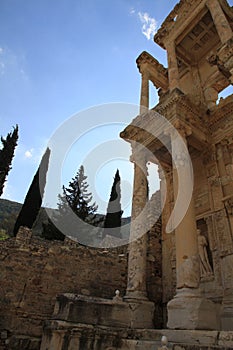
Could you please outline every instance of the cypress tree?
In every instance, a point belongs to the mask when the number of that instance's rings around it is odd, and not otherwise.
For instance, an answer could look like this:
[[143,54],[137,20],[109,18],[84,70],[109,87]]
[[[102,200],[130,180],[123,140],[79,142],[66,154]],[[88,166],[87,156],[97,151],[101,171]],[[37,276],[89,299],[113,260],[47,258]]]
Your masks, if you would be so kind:
[[18,136],[18,126],[17,124],[12,133],[8,133],[8,134],[5,140],[2,136],[1,140],[3,147],[0,151],[0,196],[2,195],[5,181],[8,174],[11,169],[11,166],[12,160],[14,156],[15,147],[17,146]]
[[104,223],[105,233],[105,235],[108,234],[116,237],[121,238],[121,219],[123,212],[121,209],[121,204],[120,200],[121,200],[120,179],[119,170],[117,169],[114,179],[111,191],[110,198],[108,205]]
[[18,216],[14,228],[15,237],[21,225],[31,229],[35,221],[41,207],[46,181],[46,177],[49,163],[50,154],[50,150],[51,149],[47,148],[42,158],[41,162],[35,175],[25,198],[24,203]]

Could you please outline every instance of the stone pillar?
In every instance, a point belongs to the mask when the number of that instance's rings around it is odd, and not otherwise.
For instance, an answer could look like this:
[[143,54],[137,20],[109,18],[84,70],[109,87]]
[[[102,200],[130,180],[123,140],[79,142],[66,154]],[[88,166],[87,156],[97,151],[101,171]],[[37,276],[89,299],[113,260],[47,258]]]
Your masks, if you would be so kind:
[[167,55],[168,63],[168,71],[169,83],[169,87],[170,91],[171,91],[176,88],[179,88],[179,73],[177,60],[176,53],[175,43],[173,42],[166,44]]
[[[215,308],[213,303],[202,297],[199,289],[200,273],[198,250],[197,233],[194,200],[192,195],[188,208],[181,221],[175,229],[176,255],[176,265],[177,287],[176,296],[167,304],[168,314],[168,328],[177,329],[216,329],[217,325]],[[174,197],[176,202],[178,193],[192,184],[185,181],[190,181],[190,166],[188,157],[184,150],[184,145],[181,140],[181,136],[187,146],[186,136],[192,133],[190,129],[184,126],[177,126],[179,133],[170,131],[173,163],[173,175]],[[174,214],[175,223],[179,213]],[[178,171],[179,173],[179,184],[178,181]]]
[[131,159],[134,164],[134,179],[133,196],[131,220],[128,266],[128,279],[125,300],[147,300],[146,283],[146,267],[147,245],[147,235],[142,233],[144,229],[144,225],[142,221],[136,220],[144,208],[148,200],[148,192],[147,169],[146,165],[147,161],[146,157],[146,153],[142,151],[138,153],[134,150]]
[[224,232],[222,233],[217,227],[217,233],[222,243],[225,248],[222,252],[221,257],[221,268],[222,276],[223,292],[223,296],[221,314],[221,325],[223,330],[233,330],[233,268],[232,270],[233,262],[232,246],[233,226],[233,186],[232,175],[228,168],[231,165],[232,161],[228,146],[226,143],[222,142],[216,146],[217,154],[217,162],[221,185],[224,197],[223,201],[225,209],[225,214],[222,215],[222,220],[226,221],[223,224]]
[[80,340],[81,334],[81,330],[72,330],[70,337],[70,340],[68,350],[79,350],[80,346]]
[[140,106],[140,114],[146,113],[149,107],[149,76],[147,72],[143,71],[141,74],[141,89]]
[[[198,254],[197,233],[194,200],[192,197],[185,215],[175,231],[176,249],[176,260],[177,282],[177,289],[186,288],[198,288],[200,279]],[[177,200],[178,191],[182,189],[182,186],[191,186],[192,183],[185,184],[184,182],[189,181],[187,177],[187,167],[189,167],[188,160],[182,150],[181,137],[186,145],[187,146],[186,136],[192,132],[188,129],[183,128],[183,130],[179,129],[179,133],[171,133],[171,142],[173,162],[173,181],[174,199]],[[182,182],[182,184],[178,183],[178,170],[179,172],[179,178]]]
[[54,330],[52,334],[52,338],[49,347],[50,350],[62,350],[63,344],[63,340],[65,335],[65,331],[61,330]]
[[214,22],[217,31],[221,42],[224,44],[232,37],[232,31],[229,23],[220,5],[218,0],[208,0],[206,4],[210,12]]

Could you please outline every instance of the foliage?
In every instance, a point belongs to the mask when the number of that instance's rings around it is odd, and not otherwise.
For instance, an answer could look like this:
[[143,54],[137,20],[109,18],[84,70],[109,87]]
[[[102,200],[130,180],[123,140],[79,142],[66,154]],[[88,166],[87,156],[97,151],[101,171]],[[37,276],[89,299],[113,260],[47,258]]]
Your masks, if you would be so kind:
[[8,133],[8,134],[5,140],[2,136],[1,141],[3,146],[1,150],[0,151],[0,196],[2,195],[5,181],[8,174],[11,169],[11,166],[12,160],[14,156],[15,147],[17,146],[18,136],[18,126],[17,124],[12,133]]
[[8,235],[12,236],[13,234],[13,230],[15,223],[17,217],[22,206],[22,204],[4,199],[0,199],[0,229],[3,229]]
[[9,236],[6,232],[5,230],[1,229],[0,230],[0,241],[1,241],[5,240],[9,238]]
[[24,203],[16,221],[14,229],[14,235],[16,236],[20,226],[24,226],[30,228],[32,228],[40,209],[42,203],[42,199],[46,182],[46,176],[48,168],[50,154],[50,150],[51,149],[47,148],[42,158],[41,162],[37,171],[34,177],[25,199]]
[[54,212],[52,219],[48,223],[43,225],[43,231],[42,236],[47,239],[64,239],[64,233],[75,239],[83,244],[89,244],[93,237],[93,233],[92,226],[98,226],[100,220],[96,213],[98,206],[94,203],[92,203],[92,196],[88,189],[87,177],[84,173],[84,168],[82,165],[73,179],[69,183],[68,187],[63,186],[63,194],[58,196],[58,210]]
[[121,238],[121,219],[123,212],[121,209],[121,204],[120,200],[121,200],[120,180],[119,170],[117,169],[114,179],[111,191],[110,198],[107,209],[107,212],[104,223],[105,233],[116,237]]

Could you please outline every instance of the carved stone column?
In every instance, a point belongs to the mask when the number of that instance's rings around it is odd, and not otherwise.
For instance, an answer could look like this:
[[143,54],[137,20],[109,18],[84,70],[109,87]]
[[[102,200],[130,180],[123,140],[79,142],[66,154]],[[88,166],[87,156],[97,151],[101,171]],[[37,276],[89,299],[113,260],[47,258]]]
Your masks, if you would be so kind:
[[147,253],[148,244],[147,243],[147,232],[149,228],[147,224],[145,215],[147,212],[143,211],[148,201],[148,192],[147,169],[146,165],[147,161],[147,154],[142,150],[139,152],[134,149],[131,159],[134,163],[134,180],[133,197],[131,221],[130,236],[128,263],[128,273],[127,288],[125,297],[123,298],[124,302],[128,303],[129,308],[128,317],[130,317],[130,327],[135,328],[147,328],[153,328],[154,310],[154,303],[148,300],[147,296],[146,281]]
[[168,69],[169,83],[169,87],[170,91],[171,91],[176,88],[179,88],[179,73],[177,59],[175,45],[175,43],[173,42],[166,44],[167,55],[168,63]]
[[231,170],[227,169],[231,166],[232,161],[228,146],[225,142],[222,142],[216,146],[217,156],[217,163],[223,195],[222,199],[225,209],[216,213],[215,216],[215,224],[220,245],[221,263],[222,282],[223,288],[223,295],[221,315],[221,324],[223,330],[233,330],[233,268],[232,270],[233,262],[233,184]]
[[219,3],[219,1],[215,0],[208,0],[206,4],[210,12],[212,17],[222,44],[225,44],[232,36],[232,31],[229,23]]
[[134,164],[134,185],[133,192],[132,213],[131,218],[130,241],[129,247],[128,268],[128,278],[127,289],[125,299],[128,300],[142,299],[147,300],[146,283],[146,265],[147,243],[147,234],[142,234],[144,227],[143,218],[139,222],[137,219],[146,205],[148,198],[148,192],[147,169],[146,165],[147,161],[145,152],[136,153],[135,150],[132,155],[131,160]]
[[68,350],[79,350],[80,344],[81,330],[72,330],[70,337],[70,340]]
[[[171,215],[173,204],[173,186],[172,165],[160,162],[158,169],[159,176],[160,180],[160,185],[162,216],[162,266],[163,276],[162,280],[163,286],[163,304],[167,303],[173,297],[175,292],[174,287],[176,284],[176,275],[175,271],[176,267],[175,247],[174,240],[174,232],[168,233],[166,230],[167,223]],[[163,311],[166,312],[166,310]]]
[[[186,288],[198,288],[200,279],[198,254],[197,233],[194,200],[192,196],[185,215],[175,231],[176,243],[176,255],[177,285],[177,289]],[[173,181],[175,202],[177,200],[178,192],[182,190],[182,186],[186,188],[192,186],[192,179],[188,178],[188,174],[189,160],[182,149],[183,147],[181,142],[181,138],[187,146],[186,136],[190,135],[191,130],[187,128],[178,128],[179,133],[171,133],[171,140],[173,164]],[[185,182],[190,180],[190,184]],[[182,184],[178,182],[182,180]],[[178,177],[178,171],[179,173],[179,180]]]
[[[176,256],[177,291],[174,298],[167,304],[168,312],[168,327],[175,329],[216,329],[217,325],[215,308],[213,303],[202,297],[199,288],[200,274],[196,222],[194,200],[192,195],[189,205],[187,202],[188,208],[181,221],[175,229]],[[190,128],[177,123],[176,128],[179,132],[179,134],[173,131],[170,132],[173,163],[173,175],[174,197],[176,202],[179,192],[192,185],[190,175],[190,162],[181,139],[187,144],[186,138],[191,132]],[[179,207],[174,214],[174,222],[177,222],[177,217],[179,217]]]
[[49,347],[50,350],[62,350],[63,344],[63,340],[65,335],[65,331],[61,330],[54,330],[53,332],[51,341]]
[[144,71],[142,71],[141,74],[141,89],[140,106],[140,114],[147,112],[147,111],[149,107],[149,77],[148,72]]

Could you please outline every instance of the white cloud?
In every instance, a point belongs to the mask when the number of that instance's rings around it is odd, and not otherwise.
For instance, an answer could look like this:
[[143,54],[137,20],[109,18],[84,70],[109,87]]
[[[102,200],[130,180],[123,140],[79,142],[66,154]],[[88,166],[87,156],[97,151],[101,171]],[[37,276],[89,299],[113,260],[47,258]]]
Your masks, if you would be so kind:
[[31,149],[29,150],[27,150],[24,155],[25,155],[26,158],[32,158],[33,154],[33,151],[35,150]]
[[143,12],[138,12],[138,15],[140,20],[142,24],[142,33],[145,35],[148,40],[153,39],[155,32],[156,34],[158,24],[157,21],[146,12],[142,13]]
[[135,9],[132,7],[130,10],[130,15],[136,14],[135,13]]

